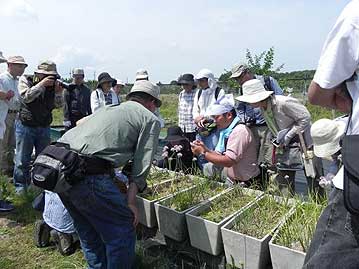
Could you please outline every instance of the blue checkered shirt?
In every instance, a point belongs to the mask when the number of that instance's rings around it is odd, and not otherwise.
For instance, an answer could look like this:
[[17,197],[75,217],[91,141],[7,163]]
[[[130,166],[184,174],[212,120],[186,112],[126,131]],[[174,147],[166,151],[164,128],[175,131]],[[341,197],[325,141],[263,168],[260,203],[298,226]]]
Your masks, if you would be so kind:
[[179,121],[178,124],[181,129],[186,133],[195,132],[195,128],[196,126],[194,122],[193,115],[192,110],[193,112],[194,99],[196,92],[196,90],[192,90],[192,91],[188,93],[184,90],[182,91],[181,91],[179,95],[178,112],[178,117]]

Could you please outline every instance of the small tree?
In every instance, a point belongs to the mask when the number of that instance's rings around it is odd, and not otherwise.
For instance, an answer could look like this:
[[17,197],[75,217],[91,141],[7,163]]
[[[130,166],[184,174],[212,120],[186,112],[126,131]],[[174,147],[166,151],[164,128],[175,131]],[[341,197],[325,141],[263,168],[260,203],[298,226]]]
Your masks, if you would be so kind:
[[252,73],[260,75],[269,75],[275,72],[279,72],[284,66],[284,64],[282,64],[278,67],[276,69],[272,70],[274,63],[274,47],[271,47],[268,51],[264,51],[258,55],[254,55],[253,57],[249,49],[246,50],[246,58],[248,66]]
[[[282,64],[278,67],[273,70],[274,60],[274,47],[272,47],[268,50],[263,52],[258,55],[253,56],[249,49],[246,50],[246,63],[253,74],[262,75],[270,75],[276,72],[278,72],[283,68],[284,64]],[[231,89],[237,90],[241,87],[232,79],[230,79],[231,73],[230,71],[226,70],[219,78],[220,82],[227,85]]]

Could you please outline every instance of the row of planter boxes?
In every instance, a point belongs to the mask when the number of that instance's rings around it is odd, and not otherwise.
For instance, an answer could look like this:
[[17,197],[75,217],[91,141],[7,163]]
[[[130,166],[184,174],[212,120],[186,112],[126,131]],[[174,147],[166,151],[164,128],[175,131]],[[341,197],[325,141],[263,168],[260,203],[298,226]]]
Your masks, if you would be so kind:
[[[297,209],[294,201],[272,196],[259,191],[242,188],[226,188],[218,183],[200,183],[194,180],[191,184],[183,184],[184,188],[173,194],[168,194],[151,200],[138,196],[137,203],[140,213],[140,223],[148,227],[154,227],[158,225],[160,232],[171,239],[181,242],[189,237],[191,245],[200,250],[215,256],[224,252],[228,263],[239,268],[267,268],[271,263],[274,268],[301,268],[304,262],[305,252],[282,246],[276,242],[277,237],[281,237],[281,232],[292,219]],[[271,224],[262,236],[249,235],[236,228],[242,220],[257,220],[260,224],[260,216],[255,215],[262,210],[268,210],[269,205],[273,211],[273,216],[268,216]],[[174,178],[155,185],[156,189],[174,184]],[[174,206],[174,201],[181,203],[181,199],[192,202],[184,205]],[[210,214],[211,210],[216,207],[220,213],[217,217]],[[237,199],[242,201],[241,205],[234,203]],[[208,188],[209,192],[203,193],[204,188]],[[224,202],[223,209],[217,206]],[[278,204],[278,210],[272,207]],[[284,205],[281,209],[279,205]],[[247,200],[243,198],[247,196]]]

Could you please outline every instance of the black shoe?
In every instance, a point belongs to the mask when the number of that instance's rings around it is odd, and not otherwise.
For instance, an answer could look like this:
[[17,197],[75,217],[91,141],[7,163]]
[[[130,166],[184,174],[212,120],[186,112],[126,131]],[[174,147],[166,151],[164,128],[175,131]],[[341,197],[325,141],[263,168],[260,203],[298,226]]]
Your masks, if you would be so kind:
[[75,252],[75,248],[73,244],[73,238],[71,234],[62,233],[54,230],[54,231],[51,232],[51,235],[56,245],[58,250],[63,256],[67,256],[72,254]]
[[49,246],[50,239],[50,235],[51,227],[50,227],[46,224],[44,220],[39,220],[35,222],[34,237],[35,245],[40,248]]

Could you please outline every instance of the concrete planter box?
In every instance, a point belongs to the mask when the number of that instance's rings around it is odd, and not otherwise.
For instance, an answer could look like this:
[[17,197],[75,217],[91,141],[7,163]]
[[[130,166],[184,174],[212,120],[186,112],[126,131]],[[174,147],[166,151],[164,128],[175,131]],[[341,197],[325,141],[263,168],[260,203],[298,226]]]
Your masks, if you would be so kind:
[[303,266],[306,253],[296,250],[288,248],[283,246],[277,245],[273,243],[273,237],[272,240],[269,242],[270,254],[272,262],[272,268],[275,269],[284,269],[288,268],[295,269],[301,269]]
[[[180,212],[173,209],[165,204],[170,201],[170,199],[183,192],[179,193],[158,201],[154,204],[159,230],[162,234],[176,241],[181,242],[188,238],[188,234],[185,215],[187,212],[198,206],[207,202],[208,201],[203,201],[191,207]],[[198,186],[193,187],[183,191],[190,191]]]
[[215,202],[234,191],[234,188],[222,193],[213,199],[193,209],[186,213],[186,219],[190,240],[192,246],[210,254],[217,256],[223,252],[223,245],[221,232],[220,228],[226,223],[238,212],[243,208],[248,206],[261,196],[263,195],[263,192],[249,189],[243,189],[246,193],[254,195],[253,201],[249,202],[248,204],[229,215],[219,222],[218,223],[210,220],[205,219],[199,215],[203,212],[208,210],[213,202]]
[[297,269],[301,269],[303,266],[306,253],[298,250],[293,249],[283,246],[276,244],[275,242],[281,230],[286,223],[290,223],[291,217],[296,210],[292,210],[291,214],[288,217],[278,228],[269,243],[270,254],[272,262],[273,269],[282,269],[286,268]]
[[[157,226],[156,213],[155,215],[154,203],[161,199],[162,198],[169,196],[167,194],[166,196],[153,200],[149,200],[145,198],[138,195],[136,197],[136,202],[139,214],[138,213],[139,219],[139,223],[140,223],[147,227],[152,228]],[[172,183],[173,179],[172,179],[165,181],[154,186],[163,185],[167,185]]]
[[[232,230],[233,226],[239,218],[243,217],[246,212],[256,205],[253,202],[250,206],[241,211],[226,224],[221,229],[224,246],[224,248],[227,264],[234,265],[239,268],[244,268],[249,269],[256,268],[268,268],[271,263],[269,248],[269,242],[271,239],[274,232],[284,220],[287,215],[283,216],[279,222],[275,224],[271,231],[262,238],[257,238]],[[275,197],[277,202],[281,202],[283,199],[279,197]],[[258,201],[265,198],[267,196],[262,196]],[[294,205],[294,202],[290,202]],[[291,210],[287,211],[291,213]]]

